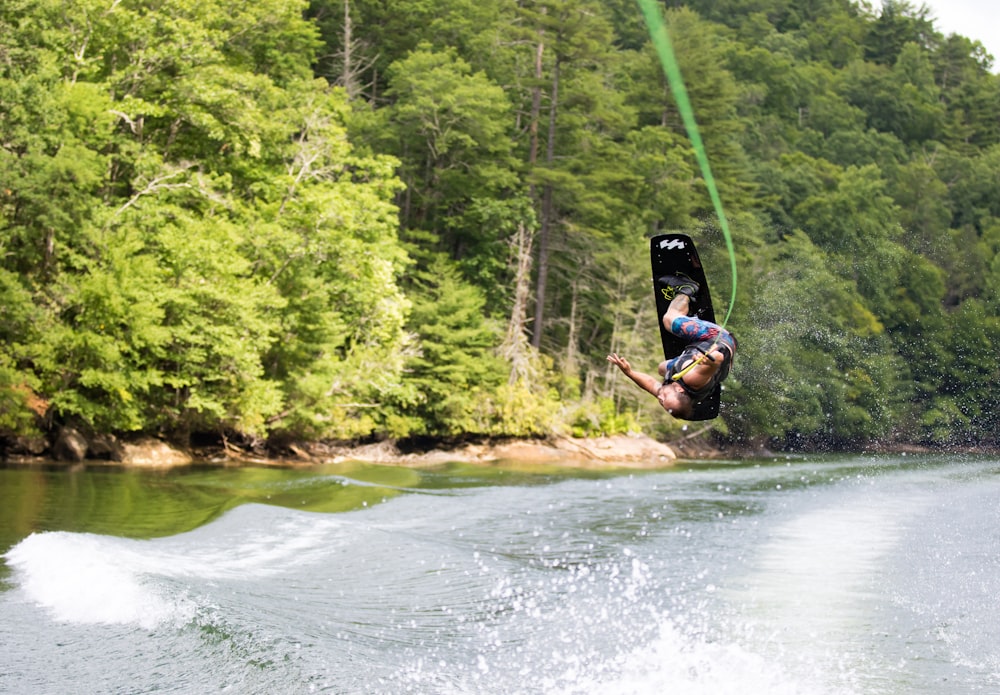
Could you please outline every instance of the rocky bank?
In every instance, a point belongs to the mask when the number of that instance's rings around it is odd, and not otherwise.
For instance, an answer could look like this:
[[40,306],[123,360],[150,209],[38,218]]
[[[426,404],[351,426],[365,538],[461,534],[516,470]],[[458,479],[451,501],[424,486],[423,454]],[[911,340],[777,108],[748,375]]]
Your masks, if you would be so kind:
[[181,448],[159,439],[148,437],[124,440],[105,435],[87,437],[72,428],[64,428],[52,442],[31,447],[23,443],[7,446],[3,459],[7,465],[57,465],[69,467],[116,466],[164,469],[201,463],[223,466],[247,465],[293,467],[352,461],[411,466],[431,466],[451,462],[484,463],[512,460],[526,463],[603,468],[611,467],[650,468],[670,466],[679,458],[711,458],[718,455],[717,451],[689,440],[666,444],[639,433],[582,439],[564,436],[553,436],[542,439],[479,439],[454,443],[434,442],[416,446],[411,443],[388,441],[365,444],[326,442],[291,442],[277,448],[223,441]]

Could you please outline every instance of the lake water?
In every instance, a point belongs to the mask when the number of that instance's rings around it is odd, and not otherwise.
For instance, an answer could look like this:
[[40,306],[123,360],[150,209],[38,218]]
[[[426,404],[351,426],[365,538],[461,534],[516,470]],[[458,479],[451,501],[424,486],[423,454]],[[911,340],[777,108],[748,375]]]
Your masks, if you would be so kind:
[[600,473],[511,464],[491,466],[450,465],[428,470],[348,464],[300,470],[202,468],[170,472],[0,470],[0,693],[360,693],[829,694],[1000,693],[1000,461],[991,458],[895,457],[781,458],[741,462],[683,463],[668,471]]

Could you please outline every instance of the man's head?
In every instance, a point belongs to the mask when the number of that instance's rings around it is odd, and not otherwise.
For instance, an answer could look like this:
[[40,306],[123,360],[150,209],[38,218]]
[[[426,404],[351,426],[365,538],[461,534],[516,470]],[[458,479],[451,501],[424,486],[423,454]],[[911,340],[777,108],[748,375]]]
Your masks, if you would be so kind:
[[662,385],[659,390],[658,399],[662,407],[675,418],[689,420],[693,414],[695,404],[690,395],[686,392],[681,384],[677,382],[669,382]]

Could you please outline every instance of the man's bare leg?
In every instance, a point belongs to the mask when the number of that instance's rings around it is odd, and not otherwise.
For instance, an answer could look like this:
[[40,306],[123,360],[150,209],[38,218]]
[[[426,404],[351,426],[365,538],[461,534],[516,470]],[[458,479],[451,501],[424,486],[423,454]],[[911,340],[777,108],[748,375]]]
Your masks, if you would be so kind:
[[690,306],[690,299],[687,295],[678,293],[671,302],[667,311],[664,315],[662,320],[665,328],[669,331],[675,318],[682,317],[687,317]]

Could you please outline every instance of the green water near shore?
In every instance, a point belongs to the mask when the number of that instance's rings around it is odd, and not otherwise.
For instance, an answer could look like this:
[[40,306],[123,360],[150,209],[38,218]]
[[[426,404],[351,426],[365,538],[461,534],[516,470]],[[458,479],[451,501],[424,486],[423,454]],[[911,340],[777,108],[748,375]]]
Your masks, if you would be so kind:
[[243,503],[259,503],[313,512],[344,512],[372,506],[414,490],[439,491],[498,484],[511,485],[540,484],[557,477],[591,478],[615,474],[611,472],[574,471],[546,465],[523,466],[514,462],[491,465],[452,463],[419,469],[352,462],[297,468],[267,467],[227,467],[205,464],[167,470],[125,469],[111,466],[72,470],[55,466],[0,468],[0,554],[33,532],[64,530],[138,538],[164,537],[196,529]]

